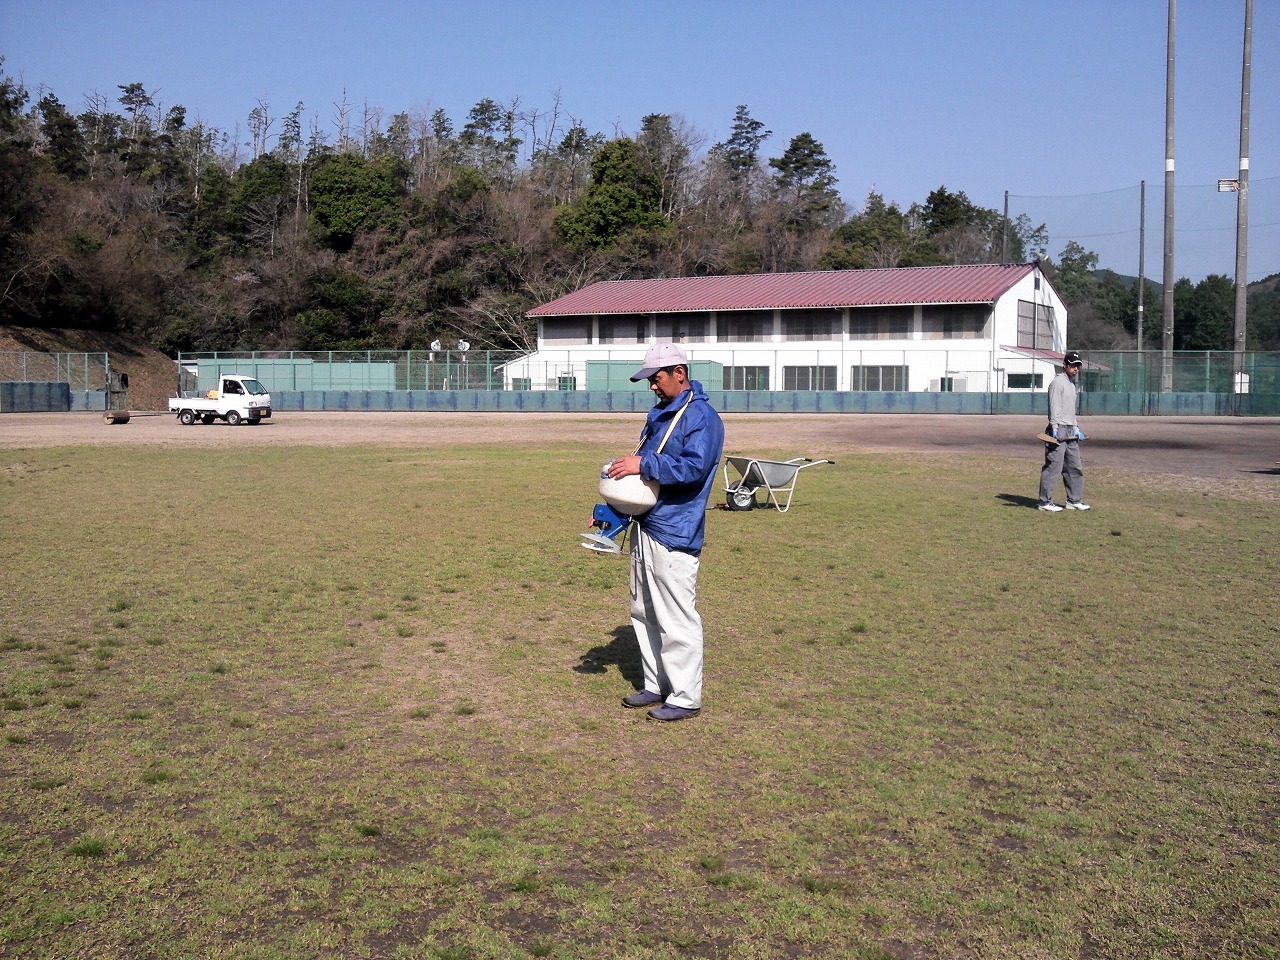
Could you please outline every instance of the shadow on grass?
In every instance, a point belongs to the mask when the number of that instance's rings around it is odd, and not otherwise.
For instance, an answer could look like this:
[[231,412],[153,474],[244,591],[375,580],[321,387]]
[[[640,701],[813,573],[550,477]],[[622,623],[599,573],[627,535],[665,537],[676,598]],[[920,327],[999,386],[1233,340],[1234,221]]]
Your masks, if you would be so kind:
[[1018,506],[1032,508],[1038,507],[1038,500],[1032,497],[1004,493],[996,495],[998,499],[1003,500],[1007,506]]
[[611,631],[611,639],[608,644],[594,647],[582,655],[579,663],[572,668],[577,672],[588,674],[605,674],[610,666],[616,666],[622,677],[638,689],[643,683],[643,673],[635,634],[631,626],[620,626]]

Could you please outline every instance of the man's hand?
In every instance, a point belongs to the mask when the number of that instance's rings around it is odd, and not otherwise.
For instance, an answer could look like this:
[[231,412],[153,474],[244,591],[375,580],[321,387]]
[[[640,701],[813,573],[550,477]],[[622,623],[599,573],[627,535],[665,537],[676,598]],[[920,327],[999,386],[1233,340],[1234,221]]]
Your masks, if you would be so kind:
[[1083,440],[1087,439],[1084,433],[1077,427],[1073,427],[1075,439],[1079,440]]
[[628,476],[640,474],[641,456],[632,455],[618,458],[612,461],[607,470],[607,475],[612,479],[616,480]]

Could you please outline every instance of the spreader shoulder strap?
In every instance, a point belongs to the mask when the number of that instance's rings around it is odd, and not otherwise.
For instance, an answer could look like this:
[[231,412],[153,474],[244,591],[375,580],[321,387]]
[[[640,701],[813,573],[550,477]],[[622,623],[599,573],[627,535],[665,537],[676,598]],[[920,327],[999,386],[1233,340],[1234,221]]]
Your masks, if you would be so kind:
[[[672,419],[658,447],[654,452],[660,454],[670,438],[677,424],[689,406],[694,400],[693,392],[690,388],[688,398],[681,406]],[[639,454],[640,449],[648,438],[647,432],[642,438],[633,455]]]

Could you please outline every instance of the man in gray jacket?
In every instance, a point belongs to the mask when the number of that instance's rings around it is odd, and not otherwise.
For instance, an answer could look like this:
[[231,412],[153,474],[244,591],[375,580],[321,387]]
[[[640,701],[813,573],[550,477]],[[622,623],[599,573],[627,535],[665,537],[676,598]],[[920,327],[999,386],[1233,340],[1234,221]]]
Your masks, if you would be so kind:
[[[1057,513],[1065,509],[1086,510],[1091,508],[1084,500],[1084,477],[1078,443],[1085,438],[1077,423],[1077,409],[1078,401],[1076,381],[1083,364],[1079,352],[1069,351],[1064,354],[1062,370],[1051,383],[1048,390],[1048,426],[1045,432],[1056,439],[1054,443],[1045,442],[1045,458],[1040,477],[1038,510]],[[1064,482],[1066,493],[1065,507],[1053,501],[1053,495],[1060,478]]]

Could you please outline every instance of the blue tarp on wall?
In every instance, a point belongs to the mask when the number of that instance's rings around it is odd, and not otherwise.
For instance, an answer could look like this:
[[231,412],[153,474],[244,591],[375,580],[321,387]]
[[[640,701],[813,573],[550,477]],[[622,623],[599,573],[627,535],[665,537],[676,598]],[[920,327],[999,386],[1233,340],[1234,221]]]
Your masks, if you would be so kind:
[[19,382],[0,382],[0,412],[65,412],[72,409],[70,384],[66,382]]

